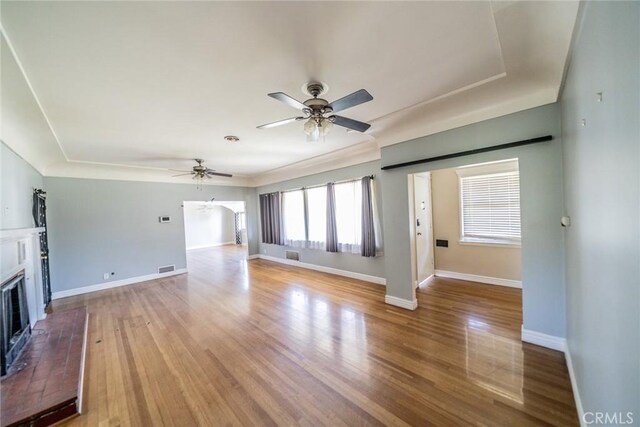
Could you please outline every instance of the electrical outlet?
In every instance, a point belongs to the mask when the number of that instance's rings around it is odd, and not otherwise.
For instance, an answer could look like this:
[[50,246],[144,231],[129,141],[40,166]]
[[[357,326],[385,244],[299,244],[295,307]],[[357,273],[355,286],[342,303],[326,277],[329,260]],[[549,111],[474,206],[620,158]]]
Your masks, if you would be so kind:
[[108,273],[104,273],[103,275],[103,279],[106,280],[108,280],[110,278],[110,274]]

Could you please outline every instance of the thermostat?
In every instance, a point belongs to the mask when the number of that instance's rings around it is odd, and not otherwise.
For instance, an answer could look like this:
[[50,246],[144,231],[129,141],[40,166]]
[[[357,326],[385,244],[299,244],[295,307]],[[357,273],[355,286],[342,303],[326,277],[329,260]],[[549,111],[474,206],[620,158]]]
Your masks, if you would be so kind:
[[169,216],[160,216],[159,218],[159,222],[162,223],[167,223],[171,222],[171,217]]

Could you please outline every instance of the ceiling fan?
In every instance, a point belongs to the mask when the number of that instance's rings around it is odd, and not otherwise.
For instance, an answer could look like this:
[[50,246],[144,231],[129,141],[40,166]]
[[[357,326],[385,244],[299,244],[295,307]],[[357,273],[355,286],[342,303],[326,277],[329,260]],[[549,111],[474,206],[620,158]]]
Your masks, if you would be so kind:
[[317,141],[319,137],[326,135],[334,124],[343,127],[361,132],[365,132],[370,126],[366,123],[332,114],[370,101],[374,98],[363,88],[351,94],[330,103],[326,100],[318,97],[327,91],[327,86],[317,82],[312,82],[306,85],[306,90],[313,97],[303,102],[298,101],[282,92],[268,93],[269,96],[294,108],[301,110],[302,115],[258,126],[259,130],[282,125],[297,121],[305,120],[304,131],[310,141]]
[[201,181],[203,180],[212,178],[213,176],[232,177],[232,175],[230,174],[215,172],[214,170],[210,169],[203,165],[204,161],[203,159],[193,159],[198,164],[194,166],[191,171],[171,170],[178,172],[185,172],[183,173],[172,176],[177,177],[181,176],[192,175],[192,179]]

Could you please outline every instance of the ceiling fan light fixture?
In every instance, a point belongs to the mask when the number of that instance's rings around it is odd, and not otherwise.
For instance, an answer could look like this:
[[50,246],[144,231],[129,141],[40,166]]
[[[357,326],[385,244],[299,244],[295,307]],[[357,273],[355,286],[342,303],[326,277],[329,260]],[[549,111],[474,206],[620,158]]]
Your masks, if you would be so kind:
[[305,123],[303,128],[306,135],[311,135],[318,131],[318,125],[314,117],[308,119]]
[[323,119],[320,125],[321,126],[318,126],[320,133],[321,136],[324,136],[329,133],[333,125],[332,121],[328,119]]

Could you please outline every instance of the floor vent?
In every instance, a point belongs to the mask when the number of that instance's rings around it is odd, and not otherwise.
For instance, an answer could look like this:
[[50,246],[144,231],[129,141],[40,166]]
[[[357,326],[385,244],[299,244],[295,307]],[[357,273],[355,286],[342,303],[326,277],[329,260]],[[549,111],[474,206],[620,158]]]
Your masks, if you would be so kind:
[[168,265],[170,266],[166,266],[158,267],[158,273],[164,273],[171,272],[175,271],[175,265]]
[[299,261],[299,252],[295,251],[291,251],[287,250],[286,252],[285,250],[286,259],[292,260]]

